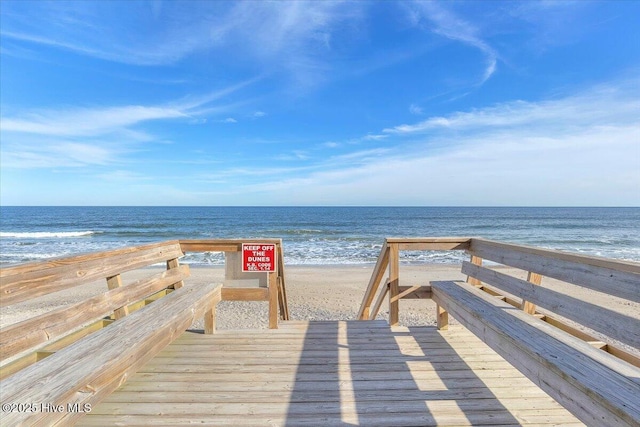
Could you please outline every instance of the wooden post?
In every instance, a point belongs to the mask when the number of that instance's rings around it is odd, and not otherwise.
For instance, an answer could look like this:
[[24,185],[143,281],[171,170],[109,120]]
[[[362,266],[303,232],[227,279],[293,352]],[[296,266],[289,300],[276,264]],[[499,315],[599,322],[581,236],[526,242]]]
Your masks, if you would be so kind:
[[[179,266],[179,262],[178,258],[174,258],[174,259],[169,260],[166,262],[167,270],[180,267]],[[173,287],[174,289],[178,289],[184,286],[184,282],[182,281],[178,281],[180,282],[175,283]]]
[[[530,302],[523,299],[522,303],[520,308],[525,312],[529,314],[534,314],[536,309],[536,305]],[[540,274],[529,272],[528,273],[527,281],[535,285],[540,285],[542,280],[542,276]]]
[[[482,282],[480,280],[470,276],[467,276],[467,283],[468,283],[476,287],[480,287],[482,286]],[[472,254],[470,262],[475,265],[480,266],[482,265],[482,258],[479,257]]]
[[399,244],[393,243],[389,245],[390,249],[389,264],[389,322],[390,326],[396,326],[399,322],[399,300],[397,297],[399,293]]
[[440,330],[447,330],[448,328],[448,313],[444,308],[439,305],[436,306],[437,310],[437,329]]
[[277,272],[268,272],[268,286],[269,308],[269,329],[278,329],[278,277]]
[[[118,288],[122,286],[122,280],[120,274],[116,274],[118,275],[112,276],[107,278],[107,283],[109,291],[110,290]],[[119,308],[114,311],[114,318],[117,320],[126,316],[129,314],[128,308],[125,304],[125,306]]]
[[213,306],[209,310],[205,311],[204,318],[204,334],[214,334],[216,327],[216,308],[217,302],[214,302]]

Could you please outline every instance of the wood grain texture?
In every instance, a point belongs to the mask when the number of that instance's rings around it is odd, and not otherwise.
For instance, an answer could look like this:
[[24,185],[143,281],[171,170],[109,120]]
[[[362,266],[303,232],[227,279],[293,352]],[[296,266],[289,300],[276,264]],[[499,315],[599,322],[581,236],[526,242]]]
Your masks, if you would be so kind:
[[588,425],[627,426],[637,426],[640,422],[640,384],[637,380],[640,376],[640,369],[592,347],[587,343],[567,334],[504,302],[497,300],[476,288],[460,282],[432,282],[433,297],[437,304],[443,306],[459,321],[570,411]]
[[[167,270],[172,269],[179,268],[180,264],[179,265],[179,260],[178,258],[174,258],[166,261],[166,266]],[[185,285],[183,281],[176,282],[173,286],[174,289],[178,289]]]
[[115,310],[151,295],[189,276],[189,267],[185,265],[178,268],[166,271],[121,287],[117,287],[105,293],[80,302],[70,306],[63,307],[6,327],[0,328],[0,347],[3,360],[26,351],[60,339],[75,329],[109,315]]
[[472,239],[470,251],[473,255],[502,264],[581,286],[621,298],[640,303],[640,264],[630,262],[609,260],[595,257],[576,255],[558,251],[548,250],[477,239]]
[[398,325],[399,321],[399,301],[398,297],[399,291],[399,244],[395,243],[391,243],[389,246],[389,317],[389,323],[392,327]]
[[369,320],[374,320],[377,316],[384,302],[386,297],[389,292],[389,281],[387,280],[379,293],[375,303],[373,307],[370,312]]
[[278,326],[278,279],[277,272],[269,272],[268,275],[268,296],[269,310],[268,314],[269,320],[269,329],[276,329]]
[[162,242],[164,243],[122,249],[66,258],[62,258],[44,262],[0,269],[0,306],[7,306],[43,295],[81,285],[99,279],[115,276],[124,272],[182,256],[183,255],[178,242]]
[[[520,308],[525,312],[529,314],[535,314],[536,310],[536,305],[530,301],[523,299]],[[539,274],[531,272],[528,272],[527,278],[527,282],[533,283],[535,285],[541,285],[542,281],[542,276]]]
[[266,288],[239,288],[223,287],[222,292],[222,300],[227,301],[269,301],[269,290]]
[[[66,406],[76,404],[95,404],[118,387],[139,368],[182,333],[195,321],[220,300],[221,285],[209,284],[204,286],[185,287],[113,324],[4,380],[0,392],[0,400],[4,403],[35,402]],[[65,411],[60,413],[43,411],[35,412],[6,412],[2,414],[3,424],[52,425],[56,423],[68,426],[84,414]]]
[[443,335],[431,327],[389,327],[386,321],[349,321],[303,322],[283,322],[278,330],[221,331],[213,336],[186,333],[160,353],[80,421],[79,425],[110,425],[115,422],[130,425],[175,425],[196,423],[200,425],[344,426],[349,425],[388,426],[538,425],[581,425],[574,417],[469,332],[457,326]]
[[[109,290],[116,289],[123,286],[121,275],[117,274],[116,276],[108,277],[107,280],[107,286]],[[129,311],[127,305],[122,306],[115,309],[113,315],[115,320],[117,320],[128,315]]]
[[277,259],[277,263],[278,267],[277,269],[279,277],[279,295],[281,299],[282,303],[281,308],[283,314],[282,319],[285,320],[289,320],[289,314],[287,294],[286,287],[286,282],[284,260],[284,250],[282,244],[278,244],[277,247],[278,254]]
[[183,252],[240,252],[242,249],[242,243],[250,242],[251,243],[263,243],[276,244],[278,247],[282,245],[282,239],[253,239],[249,241],[245,239],[184,239],[179,241]]
[[388,268],[389,258],[389,247],[385,241],[378,258],[371,277],[365,292],[357,317],[360,320],[367,320],[370,316],[370,307],[377,292],[385,272]]
[[477,278],[506,292],[522,298],[559,315],[565,317],[614,339],[627,344],[635,348],[640,348],[640,319],[628,316],[605,307],[593,304],[575,297],[510,276],[501,272],[476,266],[467,262],[463,262],[462,272]]

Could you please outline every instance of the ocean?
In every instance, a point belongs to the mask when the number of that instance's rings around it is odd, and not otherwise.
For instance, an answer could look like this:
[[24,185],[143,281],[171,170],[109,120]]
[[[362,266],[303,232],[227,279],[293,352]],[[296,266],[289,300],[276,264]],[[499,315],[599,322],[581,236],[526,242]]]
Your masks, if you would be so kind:
[[[28,262],[172,239],[282,238],[286,265],[370,264],[375,262],[386,237],[419,237],[472,236],[638,262],[640,258],[640,208],[436,207],[0,207],[0,265]],[[401,252],[401,263],[459,263],[464,255],[459,252],[407,252]],[[220,253],[187,254],[181,261],[194,265],[224,265],[224,256]]]

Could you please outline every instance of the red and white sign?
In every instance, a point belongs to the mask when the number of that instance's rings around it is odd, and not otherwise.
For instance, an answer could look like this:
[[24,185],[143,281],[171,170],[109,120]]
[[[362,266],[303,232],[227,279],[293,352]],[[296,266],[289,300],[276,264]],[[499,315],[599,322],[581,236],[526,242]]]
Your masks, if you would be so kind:
[[276,256],[276,251],[275,244],[247,243],[242,243],[242,272],[272,272],[276,271],[276,264],[275,260]]

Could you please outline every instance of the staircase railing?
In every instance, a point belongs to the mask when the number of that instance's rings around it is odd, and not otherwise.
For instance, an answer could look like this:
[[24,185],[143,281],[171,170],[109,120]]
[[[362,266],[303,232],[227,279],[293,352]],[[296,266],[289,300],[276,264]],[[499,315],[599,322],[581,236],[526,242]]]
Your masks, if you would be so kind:
[[[364,296],[358,315],[359,320],[370,320],[375,319],[387,295],[389,303],[389,325],[397,325],[399,320],[399,300],[405,297],[430,297],[430,291],[428,287],[418,286],[400,286],[399,280],[400,256],[400,251],[407,250],[415,251],[420,250],[434,250],[438,251],[451,250],[468,250],[471,239],[466,237],[445,237],[441,238],[389,238],[385,240]],[[381,286],[385,272],[388,272],[386,282]]]

